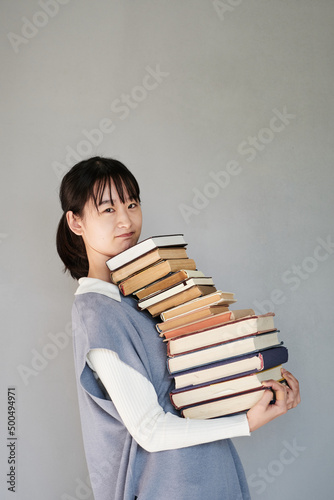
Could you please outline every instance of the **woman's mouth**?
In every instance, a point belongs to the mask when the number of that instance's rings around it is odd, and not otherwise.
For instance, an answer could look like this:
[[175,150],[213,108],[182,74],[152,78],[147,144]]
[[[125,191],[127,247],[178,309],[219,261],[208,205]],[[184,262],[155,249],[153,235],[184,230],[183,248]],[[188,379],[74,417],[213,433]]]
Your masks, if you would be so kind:
[[132,232],[128,233],[124,233],[120,235],[116,236],[119,238],[126,238],[124,239],[132,237],[134,233]]

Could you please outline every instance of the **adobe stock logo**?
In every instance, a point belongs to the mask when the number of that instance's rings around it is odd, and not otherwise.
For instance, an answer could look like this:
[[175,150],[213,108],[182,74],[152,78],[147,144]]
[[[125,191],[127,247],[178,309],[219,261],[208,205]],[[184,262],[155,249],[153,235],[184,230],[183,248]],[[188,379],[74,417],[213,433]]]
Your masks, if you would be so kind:
[[8,234],[4,233],[0,233],[0,243],[8,237]]
[[[188,224],[192,215],[197,215],[210,204],[210,201],[220,195],[222,191],[228,187],[231,181],[242,173],[244,169],[238,160],[231,160],[226,163],[225,169],[221,170],[217,172],[211,171],[209,175],[211,179],[200,189],[196,187],[192,188],[193,195],[191,204],[180,203],[178,207],[184,220]],[[266,147],[274,140],[275,136],[280,133],[290,124],[291,120],[295,119],[296,115],[289,113],[284,105],[281,112],[278,108],[271,109],[273,114],[268,123],[268,127],[263,127],[258,131],[256,135],[249,136],[238,144],[237,151],[248,163],[253,162],[260,152],[263,152]]]
[[278,458],[269,462],[268,466],[265,468],[258,468],[257,473],[251,474],[248,478],[249,487],[257,488],[256,492],[258,495],[262,494],[266,490],[268,485],[272,484],[280,475],[282,475],[286,467],[289,466],[299,458],[301,453],[306,450],[306,446],[299,446],[294,438],[291,445],[288,441],[283,441],[282,443],[284,447],[279,454]]
[[238,7],[243,1],[244,0],[224,0],[226,1],[218,0],[214,0],[213,2],[213,6],[220,19],[223,21],[225,20],[225,14],[233,12],[237,6]]
[[[281,280],[283,284],[288,286],[288,288],[291,292],[295,292],[300,287],[304,281],[308,280],[311,276],[315,274],[321,265],[334,255],[334,242],[330,233],[326,238],[318,237],[316,239],[317,244],[310,255],[305,256],[301,262],[297,264],[293,264],[281,274]],[[261,314],[264,314],[275,311],[275,307],[287,302],[288,296],[285,289],[275,288],[270,293],[268,297],[262,300],[255,300],[253,303],[253,308]]]
[[60,5],[65,5],[69,3],[69,0],[40,0],[39,5],[42,9],[35,12],[32,16],[31,20],[26,17],[22,17],[21,19],[23,23],[21,27],[21,31],[20,35],[16,33],[12,32],[7,33],[7,37],[16,55],[19,51],[19,47],[23,44],[24,45],[28,44],[31,39],[35,38],[41,28],[44,28],[48,24],[49,20],[57,15],[59,11]]
[[216,198],[221,192],[224,189],[230,184],[232,178],[238,175],[242,172],[242,168],[238,161],[232,160],[227,162],[225,169],[217,172],[211,171],[209,174],[211,180],[205,184],[201,190],[196,187],[192,189],[194,195],[192,199],[192,204],[190,205],[181,202],[178,206],[183,218],[187,224],[190,222],[190,218],[194,215],[198,215],[204,209],[209,205],[211,199]]
[[[96,153],[96,148],[101,145],[106,134],[109,135],[116,130],[116,125],[115,120],[108,117],[103,117],[95,127],[89,130],[84,128],[81,132],[83,138],[73,147],[67,144],[66,149],[65,157],[62,163],[57,161],[52,161],[52,168],[59,179],[61,179],[71,166]],[[148,98],[151,92],[157,89],[170,74],[169,72],[163,71],[158,62],[155,67],[145,66],[145,73],[139,85],[135,85],[128,93],[122,93],[120,97],[113,100],[110,105],[110,109],[116,116],[118,120],[123,121],[142,103]]]
[[276,134],[281,132],[290,124],[291,120],[295,119],[296,115],[288,113],[286,106],[284,106],[282,112],[276,108],[271,111],[273,111],[273,115],[269,122],[267,127],[264,127],[259,130],[256,136],[250,136],[239,144],[238,149],[238,153],[247,157],[245,158],[247,162],[251,162],[255,159],[259,152],[263,151],[267,145],[273,141]]
[[32,355],[29,366],[22,364],[17,365],[17,370],[25,386],[27,386],[31,376],[35,377],[40,373],[45,370],[52,360],[58,357],[59,353],[65,349],[68,345],[71,337],[76,334],[72,330],[72,325],[69,321],[65,326],[64,330],[55,334],[51,333],[51,332],[47,334],[48,338],[50,341],[42,347],[39,351],[35,348],[31,349]]

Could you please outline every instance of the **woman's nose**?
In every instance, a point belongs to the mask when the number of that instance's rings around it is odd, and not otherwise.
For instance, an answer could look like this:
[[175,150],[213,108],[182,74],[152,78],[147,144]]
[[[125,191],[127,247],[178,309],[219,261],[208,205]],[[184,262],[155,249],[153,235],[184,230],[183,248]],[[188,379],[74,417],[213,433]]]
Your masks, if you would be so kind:
[[127,209],[122,207],[123,208],[118,211],[118,220],[117,222],[118,226],[123,227],[128,227],[131,225],[131,221],[129,215],[127,211]]

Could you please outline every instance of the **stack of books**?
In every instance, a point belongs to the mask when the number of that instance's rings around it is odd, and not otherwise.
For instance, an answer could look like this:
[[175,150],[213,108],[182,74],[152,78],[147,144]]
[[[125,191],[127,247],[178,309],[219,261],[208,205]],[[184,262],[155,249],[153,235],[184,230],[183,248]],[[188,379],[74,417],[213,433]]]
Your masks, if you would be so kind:
[[236,302],[234,293],[217,290],[212,279],[197,270],[194,260],[188,257],[183,234],[150,237],[107,261],[113,283],[117,284],[123,295],[134,295],[139,309],[148,312],[154,317],[161,317],[155,328],[167,344],[167,368],[175,383],[175,388],[170,394],[172,404],[187,418],[207,419],[246,411],[259,401],[265,389],[261,382],[268,379],[282,380],[281,367],[288,359],[288,351],[279,340],[274,323],[274,314],[256,315],[253,309],[230,310],[230,306]]

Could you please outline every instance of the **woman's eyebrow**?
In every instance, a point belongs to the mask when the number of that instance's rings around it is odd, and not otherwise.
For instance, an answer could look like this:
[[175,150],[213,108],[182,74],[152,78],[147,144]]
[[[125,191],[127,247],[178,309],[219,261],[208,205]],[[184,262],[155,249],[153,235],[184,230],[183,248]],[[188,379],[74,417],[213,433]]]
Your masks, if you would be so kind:
[[99,205],[99,207],[103,205],[108,204],[114,205],[113,201],[109,199],[105,199],[107,200],[103,200],[99,203],[98,207]]
[[[115,204],[113,200],[108,198],[109,199],[101,200],[99,203],[98,207],[102,206],[103,205],[110,204],[112,206],[116,205]],[[124,201],[124,203],[129,203],[135,201],[136,201],[135,198],[128,196]]]

